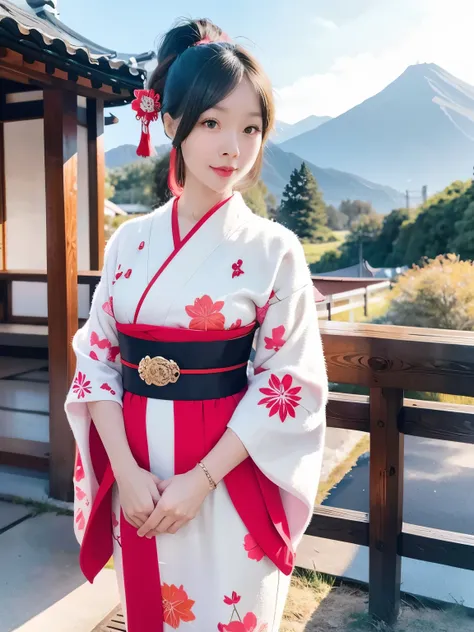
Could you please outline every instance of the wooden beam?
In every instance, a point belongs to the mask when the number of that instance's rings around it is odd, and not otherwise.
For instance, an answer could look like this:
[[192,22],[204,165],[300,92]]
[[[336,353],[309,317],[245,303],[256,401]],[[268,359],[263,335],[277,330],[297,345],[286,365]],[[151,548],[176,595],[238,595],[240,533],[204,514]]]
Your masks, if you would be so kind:
[[376,618],[382,620],[390,625],[396,621],[399,612],[400,602],[401,560],[398,550],[398,543],[402,529],[403,491],[404,438],[398,429],[397,422],[403,403],[403,391],[396,389],[379,389],[373,388],[370,395],[370,481],[369,574],[370,578],[369,601],[369,612]]
[[370,387],[393,388],[471,396],[473,391],[474,375],[474,338],[471,332],[405,327],[385,326],[370,324],[331,322],[320,322],[329,378],[330,382],[336,382]]
[[337,507],[321,506],[316,507],[309,525],[304,535],[315,536],[365,546],[369,546],[369,516],[367,513],[351,510],[342,509]]
[[104,215],[105,193],[105,162],[104,139],[104,101],[87,99],[87,108],[88,148],[88,176],[89,198],[89,233],[90,255],[90,269],[95,270],[102,270],[104,249]]
[[48,86],[73,92],[86,97],[94,98],[101,97],[109,101],[129,99],[131,95],[131,90],[121,87],[120,94],[116,93],[111,85],[102,84],[99,88],[93,87],[92,80],[81,76],[75,81],[70,80],[67,72],[53,66],[52,71],[48,73],[45,62],[37,61],[26,63],[21,53],[3,47],[0,51],[0,76],[13,81],[28,83],[33,80],[42,87]]
[[399,554],[405,557],[474,571],[474,535],[464,534],[409,524],[404,524],[399,546]]
[[74,93],[56,89],[44,91],[45,114],[44,118],[47,240],[49,352],[50,432],[50,496],[67,501],[72,500],[72,479],[75,448],[73,436],[64,414],[64,402],[75,371],[74,355],[70,343],[78,325],[77,248],[77,98]]
[[14,438],[0,436],[0,464],[31,469],[39,471],[48,471],[49,457],[49,444],[47,443],[29,440]]
[[400,419],[399,428],[405,434],[420,437],[474,444],[474,406],[460,405],[438,402],[433,402],[407,399],[404,403],[404,407]]
[[326,417],[328,427],[367,432],[370,432],[370,409],[368,396],[360,395],[331,392],[329,398],[326,410]]

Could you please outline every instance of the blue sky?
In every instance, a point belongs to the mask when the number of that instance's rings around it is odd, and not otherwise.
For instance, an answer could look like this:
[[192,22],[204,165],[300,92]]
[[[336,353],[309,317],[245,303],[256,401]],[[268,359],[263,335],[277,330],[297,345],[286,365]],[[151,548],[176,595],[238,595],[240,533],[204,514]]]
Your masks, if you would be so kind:
[[[291,124],[311,114],[336,116],[380,91],[404,71],[408,65],[419,62],[434,62],[465,81],[474,84],[474,40],[471,33],[474,16],[474,3],[470,0],[327,0],[235,0],[231,3],[213,0],[175,0],[171,2],[151,0],[59,0],[60,18],[67,24],[96,42],[114,49],[134,53],[155,48],[160,38],[178,17],[209,17],[237,41],[249,49],[260,60],[271,79],[275,90],[278,118]],[[129,107],[111,110],[121,119],[118,125],[107,128],[106,148],[139,141],[139,124],[133,118]],[[159,122],[153,131],[156,145],[164,140]]]

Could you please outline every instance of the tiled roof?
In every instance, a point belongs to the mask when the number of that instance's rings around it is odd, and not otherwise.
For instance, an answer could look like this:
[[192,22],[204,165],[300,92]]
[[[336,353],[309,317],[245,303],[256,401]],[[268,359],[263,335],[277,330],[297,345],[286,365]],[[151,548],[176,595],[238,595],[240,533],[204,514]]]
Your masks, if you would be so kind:
[[41,60],[68,71],[73,75],[85,76],[100,82],[115,86],[119,92],[121,87],[132,89],[143,86],[146,76],[143,64],[154,58],[154,52],[149,52],[137,55],[119,53],[96,44],[75,32],[60,21],[54,12],[47,10],[33,10],[28,7],[24,8],[8,0],[0,0],[0,45],[22,53],[25,57],[29,56],[34,60]]

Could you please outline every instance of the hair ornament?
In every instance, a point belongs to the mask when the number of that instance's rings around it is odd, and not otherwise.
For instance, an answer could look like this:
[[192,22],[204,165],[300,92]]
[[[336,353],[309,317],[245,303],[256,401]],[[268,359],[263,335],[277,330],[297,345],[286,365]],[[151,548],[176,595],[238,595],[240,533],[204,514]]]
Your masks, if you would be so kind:
[[149,125],[152,121],[156,121],[161,110],[160,95],[152,89],[148,90],[144,89],[142,90],[138,89],[134,91],[135,98],[132,104],[132,108],[136,113],[136,119],[141,121],[141,137],[139,145],[136,151],[137,155],[143,157],[148,157],[157,154],[152,144],[149,129]]

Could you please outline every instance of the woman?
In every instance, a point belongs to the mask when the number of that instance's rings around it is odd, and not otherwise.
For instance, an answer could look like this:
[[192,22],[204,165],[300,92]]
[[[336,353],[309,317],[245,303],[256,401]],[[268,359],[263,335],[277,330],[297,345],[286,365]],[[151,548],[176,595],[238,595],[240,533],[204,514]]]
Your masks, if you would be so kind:
[[[170,182],[175,197],[148,215],[124,223],[107,243],[103,273],[94,295],[89,319],[73,338],[78,367],[65,407],[77,444],[75,476],[75,533],[81,545],[80,563],[90,582],[113,554],[128,632],[162,632],[168,630],[278,632],[297,546],[309,522],[317,489],[324,440],[327,379],[310,276],[301,245],[295,235],[281,225],[254,215],[238,192],[258,180],[264,146],[275,117],[270,84],[256,61],[209,20],[185,21],[167,33],[158,52],[159,63],[149,82],[152,90],[133,105],[143,122],[142,150],[149,142],[148,124],[160,109],[165,131],[172,140]],[[256,355],[252,371],[247,363],[257,328]]]

